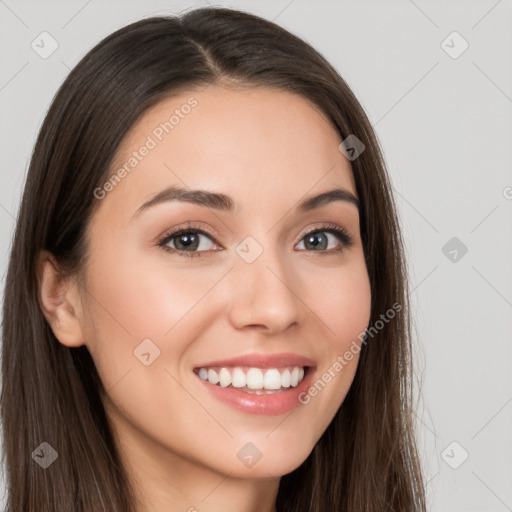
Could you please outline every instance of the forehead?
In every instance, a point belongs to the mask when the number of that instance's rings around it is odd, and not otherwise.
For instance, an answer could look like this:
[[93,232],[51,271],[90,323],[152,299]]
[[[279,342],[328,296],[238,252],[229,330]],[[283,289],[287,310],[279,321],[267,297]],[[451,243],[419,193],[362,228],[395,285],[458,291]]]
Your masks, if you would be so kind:
[[123,180],[109,196],[123,196],[123,201],[134,203],[167,186],[173,185],[222,191],[234,196],[240,204],[255,195],[272,202],[273,194],[281,204],[287,198],[299,198],[315,187],[341,186],[355,194],[355,186],[350,164],[338,149],[341,138],[332,124],[316,106],[302,96],[272,88],[261,87],[229,88],[217,86],[183,92],[164,99],[143,114],[129,131],[119,147],[110,170],[112,176],[124,167]]

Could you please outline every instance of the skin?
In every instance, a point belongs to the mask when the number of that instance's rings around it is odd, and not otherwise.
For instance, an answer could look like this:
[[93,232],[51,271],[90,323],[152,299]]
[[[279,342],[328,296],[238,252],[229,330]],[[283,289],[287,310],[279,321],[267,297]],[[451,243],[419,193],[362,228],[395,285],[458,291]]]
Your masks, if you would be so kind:
[[[150,110],[134,125],[119,148],[112,170],[117,170],[160,124],[193,95],[198,104],[126,177],[101,199],[88,227],[89,247],[87,262],[81,273],[82,288],[72,279],[60,279],[53,256],[45,253],[41,260],[41,299],[46,317],[60,342],[68,347],[87,345],[106,389],[103,401],[139,498],[138,511],[274,511],[280,477],[294,470],[306,459],[336,413],[352,383],[358,361],[357,354],[311,402],[283,415],[258,416],[240,412],[208,395],[192,368],[212,360],[254,353],[294,352],[316,361],[318,379],[367,327],[370,319],[370,285],[359,232],[358,208],[346,201],[334,201],[308,212],[298,213],[294,208],[303,199],[338,186],[357,196],[350,163],[339,150],[340,137],[322,113],[300,95],[264,88],[245,89],[211,87],[174,95]],[[241,207],[237,215],[184,202],[168,202],[150,207],[133,217],[143,203],[172,184],[229,194]],[[181,228],[187,221],[216,233],[216,240],[200,235],[202,256],[193,258],[167,252],[158,245],[159,237],[171,228]],[[304,234],[328,222],[348,230],[354,245],[345,248],[339,239],[322,231],[328,245],[325,251],[305,247]],[[145,367],[133,354],[138,344],[149,337],[161,352],[151,365]],[[263,253],[250,265],[234,250],[249,235],[263,248]],[[241,463],[236,454],[249,441],[262,453],[262,458],[250,468]]]

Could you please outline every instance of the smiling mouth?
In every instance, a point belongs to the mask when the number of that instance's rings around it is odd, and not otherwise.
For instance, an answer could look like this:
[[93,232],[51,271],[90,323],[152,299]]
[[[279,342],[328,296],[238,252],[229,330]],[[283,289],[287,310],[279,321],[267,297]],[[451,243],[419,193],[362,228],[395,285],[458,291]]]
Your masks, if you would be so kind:
[[276,368],[268,368],[246,367],[236,366],[238,367],[217,367],[197,368],[193,370],[202,380],[222,388],[235,388],[240,391],[250,394],[261,395],[281,393],[294,388],[302,381],[307,374],[309,367],[305,366],[291,366]]

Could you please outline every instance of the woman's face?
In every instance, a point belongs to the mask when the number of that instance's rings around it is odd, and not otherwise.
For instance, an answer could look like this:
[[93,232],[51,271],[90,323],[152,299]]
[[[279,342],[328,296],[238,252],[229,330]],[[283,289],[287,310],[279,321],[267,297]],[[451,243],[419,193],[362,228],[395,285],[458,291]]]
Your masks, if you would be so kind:
[[[346,198],[356,194],[350,163],[338,148],[341,139],[325,117],[300,96],[265,88],[242,90],[212,87],[173,96],[149,110],[132,128],[117,153],[111,172],[117,177],[95,191],[99,205],[88,226],[89,256],[84,273],[87,293],[83,293],[83,337],[105,386],[104,404],[125,452],[135,461],[150,462],[155,474],[199,466],[237,478],[280,476],[297,468],[307,457],[337,412],[352,382],[358,361],[358,335],[366,329],[370,316],[370,286],[360,237],[357,205]],[[313,202],[307,200],[334,189],[346,191]],[[352,243],[334,230],[345,231]]]

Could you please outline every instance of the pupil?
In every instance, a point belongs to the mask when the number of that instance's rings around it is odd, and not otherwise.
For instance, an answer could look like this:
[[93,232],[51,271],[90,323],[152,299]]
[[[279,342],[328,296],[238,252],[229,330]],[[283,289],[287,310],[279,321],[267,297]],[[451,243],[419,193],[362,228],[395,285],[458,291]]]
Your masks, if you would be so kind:
[[179,245],[181,245],[185,248],[197,248],[198,244],[197,236],[194,234],[188,233],[190,234],[183,234],[178,237]]
[[[318,242],[318,238],[322,238],[322,236],[321,234],[316,234],[314,235],[310,235],[308,238],[308,243],[312,245],[314,247],[316,247],[320,245],[322,246],[322,249],[325,249],[325,236],[323,241],[324,243]],[[316,243],[315,241],[316,238]]]

